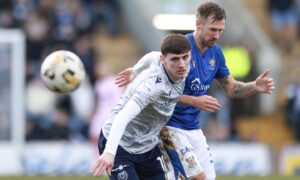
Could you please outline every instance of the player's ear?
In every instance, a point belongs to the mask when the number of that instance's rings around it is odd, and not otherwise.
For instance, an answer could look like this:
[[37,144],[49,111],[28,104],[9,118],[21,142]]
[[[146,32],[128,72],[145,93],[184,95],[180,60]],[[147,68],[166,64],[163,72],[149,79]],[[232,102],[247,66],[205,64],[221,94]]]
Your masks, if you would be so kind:
[[201,24],[201,19],[200,18],[196,18],[196,27],[197,29],[200,28]]
[[162,54],[161,53],[160,58],[161,62],[164,63],[165,62],[166,56]]

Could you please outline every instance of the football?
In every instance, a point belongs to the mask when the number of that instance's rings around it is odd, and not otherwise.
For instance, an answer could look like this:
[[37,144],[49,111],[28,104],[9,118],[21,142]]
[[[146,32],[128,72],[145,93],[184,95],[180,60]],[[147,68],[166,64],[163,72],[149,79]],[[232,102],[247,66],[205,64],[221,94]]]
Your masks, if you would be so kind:
[[78,88],[85,77],[85,71],[82,62],[78,56],[72,52],[64,50],[60,50],[52,53],[47,56],[43,62],[41,68],[41,78],[45,84],[48,89],[56,93],[68,93]]

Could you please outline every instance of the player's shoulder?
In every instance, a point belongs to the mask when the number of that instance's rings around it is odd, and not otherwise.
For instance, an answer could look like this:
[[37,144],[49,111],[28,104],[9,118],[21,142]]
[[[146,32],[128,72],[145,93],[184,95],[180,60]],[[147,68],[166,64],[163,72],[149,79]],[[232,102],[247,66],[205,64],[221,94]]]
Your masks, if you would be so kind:
[[222,49],[220,45],[219,44],[215,44],[211,49],[217,52],[222,52]]
[[163,88],[164,90],[165,86],[163,78],[159,76],[155,76],[151,75],[152,76],[146,76],[146,78],[142,80],[142,81],[135,89],[135,91],[139,92],[143,92],[142,94],[146,95],[144,96],[155,97],[159,97],[163,92]]
[[161,73],[160,74],[158,70],[154,71],[156,70],[154,68],[152,72],[150,71],[147,79],[145,79],[145,82],[154,88],[158,87],[163,86],[166,84],[165,79],[165,77],[164,79]]
[[185,37],[188,39],[194,38],[193,37],[193,33],[188,33],[184,35],[186,36]]
[[224,56],[223,53],[221,46],[219,44],[215,44],[214,46],[209,49],[213,52],[211,53],[215,55],[218,57],[223,57]]
[[161,54],[161,52],[157,51],[152,51],[144,55],[150,58],[159,58]]
[[166,87],[168,83],[165,78],[161,71],[161,69],[153,69],[153,70],[149,72],[147,79],[145,79],[144,84],[146,86],[147,86],[152,89],[154,93],[158,93],[158,94],[162,92]]

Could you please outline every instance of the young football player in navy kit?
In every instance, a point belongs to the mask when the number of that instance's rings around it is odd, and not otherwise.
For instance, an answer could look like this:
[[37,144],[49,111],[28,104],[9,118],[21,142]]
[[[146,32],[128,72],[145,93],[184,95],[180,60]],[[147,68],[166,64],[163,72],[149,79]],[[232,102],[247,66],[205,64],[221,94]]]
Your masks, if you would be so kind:
[[150,62],[149,67],[138,76],[135,79],[126,90],[112,111],[109,118],[106,120],[99,138],[99,146],[100,156],[91,169],[92,174],[96,176],[101,175],[104,171],[108,172],[110,179],[114,180],[121,179],[136,180],[140,179],[149,180],[162,180],[166,178],[166,174],[160,150],[158,148],[158,138],[160,130],[167,122],[170,118],[177,102],[184,89],[185,78],[189,69],[189,65],[191,46],[185,36],[177,34],[173,34],[166,37],[161,44],[161,52],[152,52],[145,55],[140,61],[141,63],[136,65],[138,69],[145,62]]

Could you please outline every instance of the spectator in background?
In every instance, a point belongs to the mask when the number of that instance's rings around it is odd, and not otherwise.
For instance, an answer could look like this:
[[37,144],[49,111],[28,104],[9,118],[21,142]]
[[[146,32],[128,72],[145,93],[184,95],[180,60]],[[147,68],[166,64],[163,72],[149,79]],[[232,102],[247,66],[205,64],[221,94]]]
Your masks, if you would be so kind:
[[116,0],[88,0],[84,2],[91,11],[92,17],[92,26],[98,25],[99,23],[105,26],[104,27],[104,28],[109,35],[113,37],[119,33],[117,19],[118,6],[117,5]]
[[95,50],[91,44],[92,38],[88,33],[84,33],[80,35],[75,39],[74,48],[75,51],[82,61],[86,72],[87,73],[87,77],[89,81],[93,86],[96,80],[96,79],[94,71],[95,63],[95,58],[96,54]]
[[[44,139],[49,139],[49,135],[48,132],[52,125],[52,115],[55,109],[56,98],[55,94],[49,91],[45,91],[45,88],[39,76],[35,75],[35,76],[31,77],[26,87],[26,114],[26,139],[29,140]],[[40,97],[44,98],[37,98],[37,93]]]
[[10,1],[11,0],[1,0],[0,3],[0,27],[5,28],[11,28],[15,26],[16,26],[16,22],[13,15],[12,10],[12,5]]
[[[247,82],[254,78],[249,76],[254,69],[253,62],[251,58],[250,51],[246,47],[248,46],[243,45],[244,41],[233,42],[228,46],[222,48],[226,60],[226,64],[232,76],[238,81]],[[221,113],[225,115],[218,117],[221,118],[227,114],[231,120],[231,122],[227,123],[230,127],[229,126],[230,131],[229,132],[231,139],[235,140],[239,139],[237,131],[235,126],[236,126],[237,119],[241,117],[242,115],[245,116],[250,114],[255,115],[251,107],[256,106],[255,101],[257,94],[253,94],[252,98],[240,99],[224,97],[225,94],[222,92],[218,92],[217,94],[221,100],[226,104],[226,103],[231,107],[227,108],[230,112],[226,112],[226,107],[224,110],[220,110],[220,114]],[[247,102],[249,105],[249,101],[252,106],[248,107]],[[223,121],[223,125],[225,125],[226,121]]]
[[88,133],[89,125],[95,104],[94,94],[94,90],[87,76],[86,79],[82,82],[77,90],[69,94],[71,102],[72,113],[72,118],[69,124],[70,129],[73,130],[70,132],[74,135],[72,137],[73,139],[82,140],[87,140],[88,138]]
[[31,11],[35,8],[35,4],[34,4],[33,0],[11,0],[10,2],[13,6],[13,7],[12,11],[16,20],[20,22],[24,21],[29,13]]
[[300,69],[293,71],[292,76],[293,82],[287,86],[286,93],[287,101],[287,105],[286,107],[288,124],[290,125],[297,140],[300,141],[300,79],[299,77],[300,73]]
[[72,112],[70,98],[69,96],[60,96],[57,101],[55,111],[53,112],[52,123],[48,133],[49,133],[49,139],[54,140],[70,140],[71,138],[72,133],[70,132],[71,130],[69,127],[69,123],[71,120],[71,110]]
[[296,13],[297,20],[297,24],[298,36],[298,40],[300,37],[300,0],[295,0],[296,4],[296,11],[297,15]]
[[[13,9],[23,9],[25,12],[18,16],[18,21],[25,29],[27,40],[27,79],[31,89],[37,89],[39,86],[38,74],[41,61],[47,55],[51,52],[62,49],[73,51],[80,57],[83,62],[87,75],[86,79],[77,91],[72,93],[65,98],[52,94],[53,101],[50,109],[48,113],[38,113],[32,112],[32,108],[28,109],[28,139],[55,139],[59,138],[77,140],[87,139],[88,135],[88,128],[94,106],[94,95],[93,88],[96,78],[93,72],[95,65],[94,61],[96,54],[92,41],[94,34],[92,29],[96,29],[101,19],[94,19],[94,10],[98,8],[102,8],[102,4],[91,1],[75,0],[55,1],[49,0],[33,1],[31,0],[19,1],[15,4],[9,3]],[[68,128],[68,135],[62,134],[59,136],[53,136],[55,129],[63,129]],[[58,104],[62,104],[69,105],[67,109],[63,106]],[[103,1],[103,4],[110,4],[109,1]],[[32,104],[32,100],[28,103]]]
[[89,129],[89,136],[90,140],[94,146],[95,148],[95,157],[98,157],[98,151],[97,147],[100,131],[104,123],[104,122],[108,117],[110,113],[110,112],[119,99],[123,91],[121,87],[120,89],[115,83],[115,77],[112,73],[107,63],[108,62],[101,61],[97,61],[94,72],[97,78],[95,85],[95,90],[97,98],[97,103],[94,114],[91,121]]
[[26,53],[27,59],[30,61],[27,63],[32,63],[36,64],[37,62],[41,61],[42,49],[44,49],[49,41],[48,39],[50,34],[51,28],[51,27],[48,20],[38,11],[36,10],[32,10],[34,11],[29,12],[26,19],[25,19],[23,27],[26,35]]
[[[27,106],[26,113],[27,117],[26,127],[27,139],[33,140],[64,139],[80,140],[88,138],[88,124],[91,118],[94,104],[94,95],[93,88],[96,78],[93,72],[95,65],[96,50],[93,46],[93,40],[98,33],[101,24],[109,35],[114,36],[119,32],[117,27],[119,20],[117,17],[119,9],[115,0],[56,0],[0,0],[0,28],[20,28],[24,30],[26,37],[26,72]],[[43,89],[39,76],[40,65],[45,56],[54,51],[63,49],[73,51],[82,59],[87,75],[87,79],[77,91],[69,95],[66,95],[66,99],[61,99],[61,96],[54,94]],[[56,129],[62,129],[62,132],[66,132],[69,134],[60,133],[59,137],[54,135]],[[36,100],[36,93],[43,94],[43,99]],[[58,105],[63,104],[70,106],[66,109],[65,105]],[[79,105],[85,106],[81,109]]]
[[297,20],[296,7],[295,0],[269,0],[268,3],[268,12],[270,13],[270,17],[275,31],[275,37],[282,49],[283,47],[286,52],[287,52],[291,51],[294,46],[295,39],[297,38]]

